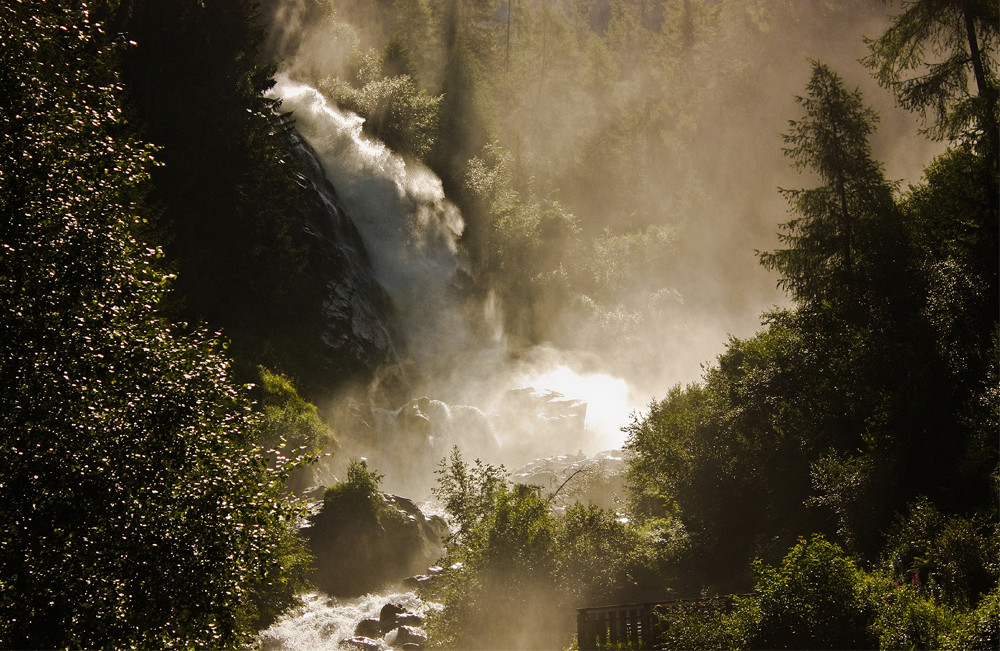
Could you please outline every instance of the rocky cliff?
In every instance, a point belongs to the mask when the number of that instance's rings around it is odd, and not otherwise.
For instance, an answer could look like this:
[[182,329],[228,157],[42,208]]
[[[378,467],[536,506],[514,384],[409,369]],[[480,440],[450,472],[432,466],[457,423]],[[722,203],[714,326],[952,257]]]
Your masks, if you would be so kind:
[[294,210],[308,245],[309,258],[306,270],[306,280],[309,292],[321,306],[318,322],[313,330],[316,335],[314,354],[303,362],[306,388],[312,392],[328,390],[348,381],[368,382],[381,367],[398,363],[391,333],[392,307],[384,291],[375,280],[369,258],[357,229],[339,204],[336,190],[327,178],[313,147],[293,131],[289,136],[291,149],[300,167],[298,178],[302,190]]

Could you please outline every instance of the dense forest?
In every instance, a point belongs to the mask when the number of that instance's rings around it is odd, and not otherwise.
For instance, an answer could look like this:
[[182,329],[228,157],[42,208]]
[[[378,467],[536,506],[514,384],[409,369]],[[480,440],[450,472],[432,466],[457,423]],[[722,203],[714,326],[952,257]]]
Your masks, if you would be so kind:
[[[363,417],[471,376],[469,350],[484,341],[519,360],[541,347],[571,351],[660,395],[622,424],[626,470],[620,478],[584,474],[556,488],[521,484],[500,464],[456,448],[437,456],[435,497],[451,525],[441,572],[420,587],[420,597],[440,605],[426,624],[432,645],[444,648],[565,648],[571,645],[576,607],[697,597],[660,623],[656,648],[996,648],[1000,641],[1000,10],[994,0],[910,0],[883,3],[767,0],[11,0],[0,12],[0,446],[0,648],[230,648],[261,645],[261,632],[298,604],[315,561],[299,526],[310,517],[302,499],[324,450],[345,456],[338,439],[364,439]],[[469,332],[453,348],[406,335],[411,315],[375,272],[349,304],[376,324],[364,340],[333,313],[328,289],[380,262],[349,222],[336,232],[314,217],[325,205],[301,152],[309,147],[275,89],[280,78],[309,84],[327,103],[361,117],[360,130],[414,169],[428,169],[462,217],[450,246],[457,262],[447,292]],[[352,460],[348,476],[323,498],[377,530],[385,513],[378,470]],[[729,338],[700,360],[714,332],[745,324],[749,314],[757,331]],[[684,377],[679,362],[704,362],[700,377]],[[840,53],[848,33],[858,55]],[[330,252],[339,237],[353,254]]]

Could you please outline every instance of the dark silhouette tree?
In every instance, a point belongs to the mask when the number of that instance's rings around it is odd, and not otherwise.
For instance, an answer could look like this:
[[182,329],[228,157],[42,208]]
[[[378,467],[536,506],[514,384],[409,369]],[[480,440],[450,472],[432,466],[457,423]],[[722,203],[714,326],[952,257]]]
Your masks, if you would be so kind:
[[[1000,43],[1000,6],[994,0],[912,0],[904,3],[904,10],[880,37],[868,41],[871,54],[864,61],[881,85],[894,91],[901,105],[928,118],[927,133],[938,139],[954,140],[974,132],[973,137],[987,146],[996,173],[998,150],[998,87],[996,49]],[[977,87],[974,93],[969,87],[970,75]]]
[[866,311],[876,307],[882,299],[870,291],[884,278],[898,275],[904,243],[893,196],[893,186],[885,179],[881,164],[872,158],[869,140],[878,118],[873,110],[864,106],[860,93],[847,91],[839,75],[823,64],[814,61],[812,75],[807,86],[808,96],[796,98],[806,111],[804,119],[792,121],[784,139],[789,146],[784,150],[797,169],[813,171],[824,184],[814,189],[782,190],[797,216],[784,224],[780,238],[787,248],[760,254],[762,265],[780,273],[779,285],[790,292],[795,300],[806,307],[831,307],[837,315],[855,324],[864,319]]
[[155,270],[160,253],[133,238],[144,216],[141,204],[153,150],[130,135],[121,106],[122,89],[115,72],[119,53],[85,4],[25,0],[0,6],[0,57],[9,64],[0,75],[0,446],[0,648],[102,648],[233,647],[243,644],[293,600],[304,557],[292,525],[297,512],[280,498],[283,467],[268,470],[266,455],[252,442],[261,432],[248,402],[231,380],[218,343],[206,334],[169,326],[156,315],[168,279]]

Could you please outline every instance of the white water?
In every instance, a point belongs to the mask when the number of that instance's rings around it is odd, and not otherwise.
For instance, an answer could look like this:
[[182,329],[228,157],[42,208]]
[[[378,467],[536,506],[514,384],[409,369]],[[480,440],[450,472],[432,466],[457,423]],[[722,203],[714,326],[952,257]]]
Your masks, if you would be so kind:
[[[420,391],[431,398],[492,413],[507,391],[524,385],[558,391],[568,398],[585,400],[588,404],[585,433],[566,442],[565,450],[591,453],[621,446],[623,438],[620,428],[638,406],[626,381],[574,362],[573,356],[544,346],[520,354],[516,362],[508,359],[501,323],[500,308],[493,294],[477,309],[471,309],[453,292],[456,275],[464,265],[459,239],[465,225],[457,208],[445,197],[440,179],[418,162],[405,159],[362,133],[363,118],[334,106],[321,92],[308,84],[279,73],[271,95],[282,99],[282,110],[291,111],[298,131],[314,148],[347,213],[357,227],[371,257],[374,274],[397,308],[404,348],[428,382]],[[518,447],[529,451],[526,460],[560,451],[560,442],[550,440],[532,454],[530,441],[517,441]],[[472,315],[486,324],[487,335],[477,340],[466,320]],[[469,440],[469,454],[490,456],[490,446],[481,448]],[[497,422],[493,425],[502,443],[505,424]]]
[[359,231],[369,254],[377,281],[387,291],[406,326],[403,334],[408,353],[424,363],[468,346],[471,336],[452,294],[455,276],[462,263],[457,241],[465,226],[458,209],[445,197],[440,179],[420,163],[403,159],[381,143],[362,135],[363,119],[328,102],[324,95],[311,86],[279,73],[271,93],[282,100],[282,110],[291,110],[297,130],[315,150],[338,194],[343,207]]
[[[422,602],[411,592],[386,591],[349,599],[338,599],[315,593],[310,593],[300,596],[301,604],[274,624],[260,635],[260,646],[265,651],[336,651],[340,649],[340,641],[352,637],[357,623],[366,618],[378,619],[382,606],[391,602],[399,605],[408,611],[426,618],[429,612],[441,609],[438,604]],[[384,649],[393,648],[383,640]]]

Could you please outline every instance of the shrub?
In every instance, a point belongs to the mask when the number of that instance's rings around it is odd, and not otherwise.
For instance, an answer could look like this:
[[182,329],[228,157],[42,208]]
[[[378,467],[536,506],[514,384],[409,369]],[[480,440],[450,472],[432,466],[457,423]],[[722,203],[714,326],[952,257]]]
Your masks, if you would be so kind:
[[871,612],[864,595],[865,574],[842,549],[818,534],[808,540],[800,539],[784,558],[780,567],[769,567],[758,561],[754,564],[756,583],[754,596],[738,600],[734,619],[735,631],[746,648],[795,649],[845,649],[874,648],[875,642],[867,630]]
[[878,640],[878,647],[886,649],[919,648],[939,648],[942,634],[954,626],[956,619],[954,610],[931,596],[920,583],[919,577],[904,585],[884,576],[874,574],[870,580],[869,599],[872,605],[873,619],[870,626],[873,638]]
[[987,649],[995,649],[1000,648],[1000,585],[984,597],[976,609],[967,613],[960,618],[953,630],[943,637],[941,648],[958,650]]

